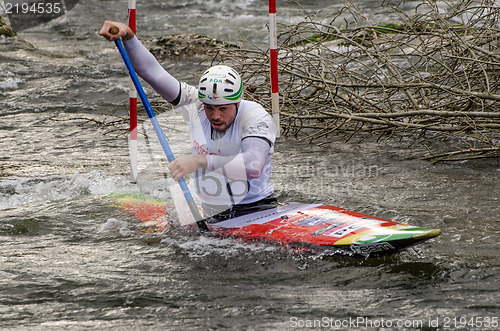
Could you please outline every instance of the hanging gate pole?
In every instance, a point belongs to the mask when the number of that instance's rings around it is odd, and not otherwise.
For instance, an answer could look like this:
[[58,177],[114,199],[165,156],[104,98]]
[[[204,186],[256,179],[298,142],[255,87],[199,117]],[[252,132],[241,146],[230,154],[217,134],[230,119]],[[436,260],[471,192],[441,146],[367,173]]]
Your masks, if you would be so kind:
[[[129,146],[130,168],[130,180],[133,184],[137,182],[138,172],[138,155],[137,132],[137,91],[131,79],[130,78],[129,85],[129,111],[130,121]],[[128,0],[128,22],[129,26],[134,33],[136,33],[136,0]]]
[[276,19],[276,0],[269,0],[269,20],[270,42],[270,63],[271,85],[271,95],[272,115],[277,131],[277,137],[281,136],[280,135],[280,120],[279,97],[278,74],[278,65],[277,42]]

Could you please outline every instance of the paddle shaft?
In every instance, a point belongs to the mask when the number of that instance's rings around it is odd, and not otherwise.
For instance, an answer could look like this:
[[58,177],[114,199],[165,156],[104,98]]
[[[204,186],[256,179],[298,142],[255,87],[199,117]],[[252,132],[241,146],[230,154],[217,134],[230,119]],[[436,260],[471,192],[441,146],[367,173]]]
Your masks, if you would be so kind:
[[[131,63],[120,39],[116,39],[115,43],[128,70],[133,83],[144,106],[166,156],[169,162],[173,162],[175,158],[162,130],[160,126],[153,110]],[[180,178],[178,182],[189,207],[200,230],[204,231],[208,231],[208,227],[200,214],[184,178]],[[110,30],[110,34],[115,34],[118,32],[116,27]]]

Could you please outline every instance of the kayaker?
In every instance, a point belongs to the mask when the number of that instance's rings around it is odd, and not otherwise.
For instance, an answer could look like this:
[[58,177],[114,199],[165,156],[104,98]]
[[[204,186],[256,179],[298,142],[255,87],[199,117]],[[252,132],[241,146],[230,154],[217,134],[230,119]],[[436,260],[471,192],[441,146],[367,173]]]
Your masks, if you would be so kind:
[[[141,77],[158,93],[178,110],[188,125],[191,137],[192,155],[178,158],[167,167],[175,181],[192,173],[196,191],[202,202],[204,217],[211,217],[212,223],[249,213],[277,206],[277,199],[272,196],[273,188],[270,182],[271,168],[271,158],[276,137],[276,130],[272,118],[260,104],[243,99],[243,85],[240,75],[232,68],[222,65],[216,65],[206,70],[201,77],[197,88],[179,81],[167,72],[150,52],[146,49],[127,25],[119,22],[105,21],[99,34],[111,42],[120,37],[137,74]],[[117,34],[111,34],[110,30],[115,27],[119,29]]]

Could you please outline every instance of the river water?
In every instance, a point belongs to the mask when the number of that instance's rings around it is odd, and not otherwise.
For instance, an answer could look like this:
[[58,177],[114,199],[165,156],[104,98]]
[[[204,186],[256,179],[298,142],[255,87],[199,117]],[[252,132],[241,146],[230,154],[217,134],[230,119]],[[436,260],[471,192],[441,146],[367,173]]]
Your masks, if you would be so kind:
[[[423,149],[406,140],[377,142],[370,138],[353,137],[349,142],[339,141],[326,148],[299,143],[289,137],[278,140],[273,161],[273,181],[279,201],[322,202],[418,226],[443,229],[440,237],[394,255],[384,257],[314,256],[272,245],[204,236],[173,226],[162,235],[139,232],[136,221],[113,206],[107,194],[124,192],[152,194],[168,201],[173,200],[164,158],[146,121],[139,126],[139,183],[130,184],[126,133],[127,123],[110,124],[128,115],[128,79],[115,47],[96,35],[104,19],[126,20],[126,1],[83,0],[66,15],[44,25],[20,32],[20,39],[0,42],[0,328],[18,330],[80,330],[91,329],[182,330],[186,329],[287,330],[315,327],[349,330],[395,329],[398,325],[410,329],[498,329],[500,293],[499,224],[499,170],[496,162],[436,164],[417,159]],[[238,25],[238,33],[258,44],[266,41],[267,1],[172,1],[147,1],[138,4],[138,30],[143,38],[183,32],[199,33],[229,41],[235,38],[233,27]],[[187,154],[186,131],[177,114],[168,114],[159,118],[176,155]],[[181,79],[191,81],[201,70],[190,59],[164,64]],[[300,18],[300,9],[291,2],[278,3],[278,18],[285,23]],[[307,10],[336,7],[329,1],[300,1]],[[367,16],[374,14],[377,2],[366,1],[362,7]]]

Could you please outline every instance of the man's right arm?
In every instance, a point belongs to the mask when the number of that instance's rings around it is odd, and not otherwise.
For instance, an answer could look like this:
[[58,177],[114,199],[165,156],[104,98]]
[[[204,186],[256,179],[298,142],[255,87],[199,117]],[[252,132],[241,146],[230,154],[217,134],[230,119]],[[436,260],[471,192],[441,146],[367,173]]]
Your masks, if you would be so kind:
[[[121,37],[124,43],[124,47],[137,74],[142,78],[158,93],[166,100],[174,104],[178,103],[180,95],[180,82],[172,76],[160,65],[156,59],[140,42],[129,27],[122,23],[106,21],[100,31],[100,35],[109,40],[116,40],[117,36]],[[111,28],[117,27],[120,31],[114,35],[110,33]]]
[[124,46],[137,74],[142,78],[158,93],[167,101],[176,104],[180,93],[180,82],[172,76],[160,65],[156,59],[136,37],[135,37],[125,42],[124,41]]

